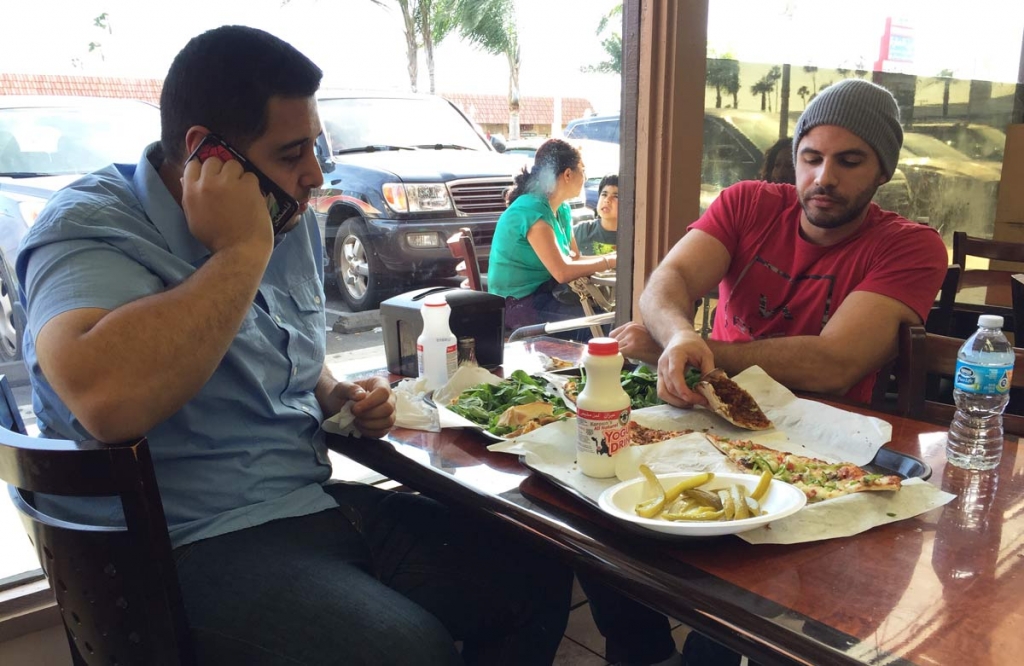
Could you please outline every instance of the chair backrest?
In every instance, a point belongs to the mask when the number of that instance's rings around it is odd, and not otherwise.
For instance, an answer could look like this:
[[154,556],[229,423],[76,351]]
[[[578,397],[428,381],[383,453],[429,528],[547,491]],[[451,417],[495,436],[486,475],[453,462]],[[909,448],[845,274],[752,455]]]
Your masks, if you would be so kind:
[[468,286],[469,289],[480,291],[487,291],[481,274],[475,245],[471,229],[464,227],[447,239],[447,244],[453,256],[462,261],[465,265],[466,279],[464,286]]
[[[9,484],[9,492],[56,597],[75,664],[195,664],[195,658],[175,569],[167,528],[146,439],[117,445],[37,438],[0,428],[0,479]],[[35,504],[35,493],[80,497],[119,496],[124,512],[124,527],[78,523],[47,514]],[[0,377],[0,382],[6,389],[6,378]]]
[[[900,332],[900,350],[897,363],[898,401],[898,412],[904,416],[944,424],[950,424],[955,410],[955,405],[936,400],[929,392],[929,385],[934,385],[934,379],[952,379],[955,373],[958,350],[965,340],[926,332],[925,327],[902,325]],[[1024,435],[1024,416],[1006,413],[1004,417],[1004,430],[1008,433],[1020,436]],[[1018,389],[1024,387],[1024,372],[1014,373],[1011,388]],[[1024,369],[1024,349],[1015,347],[1015,367]]]
[[1024,339],[1024,274],[1017,274],[1011,275],[1011,286],[1012,306],[1014,313],[1014,344],[1020,347]]
[[1000,241],[969,236],[964,232],[954,232],[952,263],[960,265],[962,269],[959,290],[973,288],[985,288],[985,304],[971,304],[958,302],[954,304],[951,334],[958,337],[965,337],[971,334],[976,327],[978,314],[995,314],[1005,317],[1007,330],[1016,330],[1016,321],[1011,304],[1011,275],[1016,271],[992,267],[985,269],[966,269],[967,257],[978,257],[993,260],[1019,263],[1024,267],[1024,243]]
[[962,269],[961,265],[955,263],[947,267],[947,272],[939,292],[938,300],[929,314],[926,326],[928,331],[944,335],[950,335],[952,331],[954,310],[956,295],[959,290],[960,277]]

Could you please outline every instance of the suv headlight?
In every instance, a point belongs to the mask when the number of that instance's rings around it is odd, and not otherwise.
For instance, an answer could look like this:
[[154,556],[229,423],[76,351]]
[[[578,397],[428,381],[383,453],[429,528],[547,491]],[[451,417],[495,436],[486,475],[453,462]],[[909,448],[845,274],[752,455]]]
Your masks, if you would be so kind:
[[417,184],[387,183],[382,186],[383,196],[393,210],[400,212],[430,212],[448,210],[452,209],[451,201],[445,183]]

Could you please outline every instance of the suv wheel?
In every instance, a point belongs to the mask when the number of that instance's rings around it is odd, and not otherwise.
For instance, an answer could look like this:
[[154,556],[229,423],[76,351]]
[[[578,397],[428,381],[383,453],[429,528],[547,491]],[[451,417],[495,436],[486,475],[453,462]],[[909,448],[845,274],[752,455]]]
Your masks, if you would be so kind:
[[334,263],[338,288],[345,302],[355,311],[361,311],[373,309],[379,306],[380,302],[390,295],[391,282],[386,275],[386,271],[368,242],[365,224],[359,217],[353,217],[346,220],[339,226],[334,245]]
[[18,360],[21,356],[21,336],[24,329],[24,320],[20,307],[17,306],[18,298],[14,288],[14,282],[5,257],[0,252],[0,362],[6,362]]

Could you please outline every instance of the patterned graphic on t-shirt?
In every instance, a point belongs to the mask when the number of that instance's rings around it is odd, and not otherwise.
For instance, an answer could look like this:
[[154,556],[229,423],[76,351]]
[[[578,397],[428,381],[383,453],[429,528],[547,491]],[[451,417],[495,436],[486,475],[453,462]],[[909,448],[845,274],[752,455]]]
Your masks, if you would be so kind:
[[[791,275],[757,254],[740,273],[731,290],[728,302],[724,303],[726,325],[734,326],[752,339],[779,337],[795,334],[788,330],[789,322],[813,320],[820,314],[820,329],[824,328],[831,316],[833,292],[836,276],[812,274]],[[806,330],[800,334],[808,334]]]

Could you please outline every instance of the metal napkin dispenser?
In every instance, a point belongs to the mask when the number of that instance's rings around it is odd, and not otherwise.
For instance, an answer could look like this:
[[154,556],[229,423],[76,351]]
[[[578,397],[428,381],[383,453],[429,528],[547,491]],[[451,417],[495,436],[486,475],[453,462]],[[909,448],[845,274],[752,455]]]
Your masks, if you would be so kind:
[[503,364],[505,298],[490,293],[460,288],[433,287],[406,292],[381,302],[380,311],[388,372],[409,377],[418,377],[416,341],[423,329],[421,310],[425,296],[436,293],[444,293],[451,310],[449,325],[456,338],[472,337],[475,341],[475,355],[480,367],[493,368]]

